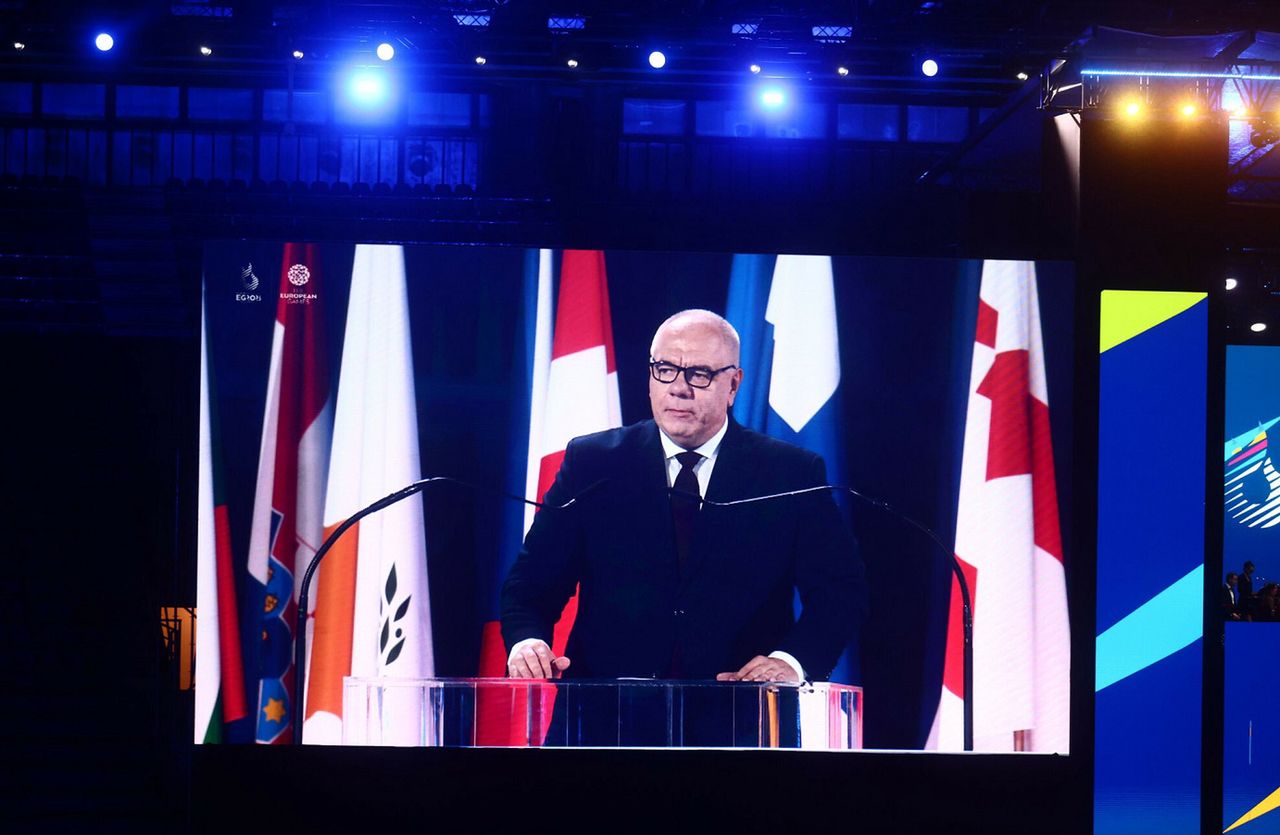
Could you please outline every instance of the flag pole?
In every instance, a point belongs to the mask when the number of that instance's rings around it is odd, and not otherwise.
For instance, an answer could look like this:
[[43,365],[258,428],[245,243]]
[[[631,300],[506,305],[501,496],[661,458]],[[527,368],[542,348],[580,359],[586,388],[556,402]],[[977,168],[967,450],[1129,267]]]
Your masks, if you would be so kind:
[[972,606],[969,587],[960,565],[954,554],[950,553],[952,569],[961,593],[962,603],[963,638],[963,680],[964,684],[963,705],[963,750],[972,752],[974,743],[973,732],[973,624]]

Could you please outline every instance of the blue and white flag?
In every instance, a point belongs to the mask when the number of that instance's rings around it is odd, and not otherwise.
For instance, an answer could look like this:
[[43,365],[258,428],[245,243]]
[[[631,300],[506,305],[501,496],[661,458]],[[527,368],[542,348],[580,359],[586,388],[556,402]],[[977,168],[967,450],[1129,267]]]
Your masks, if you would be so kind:
[[[734,418],[743,426],[819,453],[826,462],[828,483],[841,485],[846,483],[839,391],[841,377],[839,341],[832,264],[830,256],[737,254],[733,260],[726,317],[739,333],[744,378],[733,408]],[[832,681],[851,681],[852,670],[847,652],[833,672]]]
[[826,460],[829,483],[844,483],[844,450],[840,427],[839,383],[841,378],[839,343],[831,257],[824,255],[734,255],[726,317],[739,332],[744,379],[734,406],[734,417],[744,426],[817,452]]

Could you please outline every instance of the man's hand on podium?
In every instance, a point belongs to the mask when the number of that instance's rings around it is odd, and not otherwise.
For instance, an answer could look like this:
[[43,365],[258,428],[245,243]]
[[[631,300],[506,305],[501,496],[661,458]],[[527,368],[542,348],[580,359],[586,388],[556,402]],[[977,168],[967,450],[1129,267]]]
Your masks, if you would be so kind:
[[509,662],[508,675],[512,678],[535,678],[558,679],[570,665],[570,659],[566,657],[556,657],[547,644],[542,641],[532,641],[515,652]]
[[777,681],[796,682],[800,680],[796,670],[789,664],[781,659],[762,656],[757,656],[752,659],[738,671],[721,673],[716,676],[717,681]]

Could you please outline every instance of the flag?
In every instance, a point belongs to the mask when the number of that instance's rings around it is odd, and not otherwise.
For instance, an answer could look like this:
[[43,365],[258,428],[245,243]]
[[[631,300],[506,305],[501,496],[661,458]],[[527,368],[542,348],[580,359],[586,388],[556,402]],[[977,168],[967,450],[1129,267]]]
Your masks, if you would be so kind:
[[[739,333],[744,377],[733,407],[734,418],[744,426],[816,452],[825,460],[829,484],[845,484],[844,454],[839,395],[841,375],[838,330],[831,257],[827,256],[737,254],[733,258],[726,317]],[[830,679],[849,682],[854,676],[849,652],[844,654]]]
[[[307,684],[304,742],[311,744],[343,743],[343,676],[419,679],[434,676],[434,667],[424,519],[421,500],[413,497],[362,519],[345,533],[321,563]],[[403,247],[383,245],[356,246],[324,503],[323,534],[325,538],[355,512],[421,478],[416,398]],[[419,704],[384,705],[382,742],[390,744],[412,744],[420,738]]]
[[[514,415],[528,415],[528,432],[512,433],[509,453],[508,492],[536,500],[541,459],[542,430],[548,377],[550,369],[553,297],[553,254],[550,249],[527,251],[523,288],[523,305],[520,337],[517,341],[516,367],[524,369],[517,379],[512,395]],[[507,651],[501,634],[500,615],[500,587],[514,561],[525,534],[532,523],[535,506],[511,503],[495,571],[492,576],[489,615],[482,629],[481,650],[477,673],[480,677],[499,678],[506,676]],[[502,688],[482,688],[477,694],[476,745],[500,745],[521,744],[511,718],[518,707]]]
[[[550,315],[552,260],[550,251],[540,253],[536,294],[526,294],[526,302],[536,308],[530,377],[531,402],[525,496],[539,502],[557,475],[568,442],[576,437],[621,425],[621,408],[614,352],[604,252],[565,250],[561,257],[559,291],[553,328]],[[479,744],[521,744],[520,727],[508,727],[507,716],[524,716],[521,706],[489,702],[480,704]],[[505,675],[506,653],[497,630],[488,630],[482,656],[489,661],[482,675]],[[563,655],[576,617],[577,595],[567,603],[553,631],[552,650],[557,656]],[[555,691],[549,687],[542,692],[542,734],[550,715]],[[524,517],[525,532],[534,521],[531,511]]]
[[[974,750],[1068,752],[1070,645],[1065,580],[1037,288],[1033,262],[988,261],[983,264],[966,421],[954,550],[968,581],[973,603]],[[963,747],[963,639],[958,581],[953,579],[942,689],[927,747],[957,751]]]
[[257,652],[259,680],[255,739],[260,743],[288,743],[292,737],[294,628],[301,575],[321,542],[323,492],[326,479],[333,412],[321,305],[323,289],[315,245],[290,243],[285,245],[276,311],[248,556],[248,570],[255,583],[256,616],[261,626]]
[[[567,250],[562,255],[559,294],[545,399],[542,405],[542,437],[535,500],[540,501],[553,482],[563,460],[568,442],[574,437],[621,426],[620,399],[614,352],[604,252]],[[567,604],[555,628],[551,650],[558,656],[563,655],[576,616],[577,602],[576,594]],[[531,411],[531,463],[536,454],[532,432],[534,424]]]
[[215,743],[225,741],[224,727],[250,716],[245,692],[229,522],[221,472],[221,450],[216,417],[216,389],[211,369],[206,309],[202,298],[200,428],[197,537],[197,592],[195,706],[195,743]]

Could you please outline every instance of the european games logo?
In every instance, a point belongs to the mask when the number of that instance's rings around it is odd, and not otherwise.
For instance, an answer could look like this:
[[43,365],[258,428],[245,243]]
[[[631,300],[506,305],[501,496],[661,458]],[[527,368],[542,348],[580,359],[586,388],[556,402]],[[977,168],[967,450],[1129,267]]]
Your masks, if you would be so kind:
[[260,281],[254,272],[252,263],[250,262],[241,270],[240,279],[241,284],[246,292],[235,294],[235,300],[239,302],[258,302],[262,300],[262,296],[253,292],[259,288]]
[[[310,281],[311,273],[307,266],[299,263],[289,267],[286,273],[287,280],[294,286],[300,288],[304,286]],[[281,293],[280,298],[287,304],[307,304],[318,297],[315,293]]]

